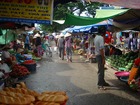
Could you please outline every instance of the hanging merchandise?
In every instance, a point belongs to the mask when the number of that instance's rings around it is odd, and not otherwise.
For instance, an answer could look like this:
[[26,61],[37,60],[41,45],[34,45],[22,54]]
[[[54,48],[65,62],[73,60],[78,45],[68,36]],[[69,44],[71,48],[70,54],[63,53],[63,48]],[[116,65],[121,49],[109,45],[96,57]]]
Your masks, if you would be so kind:
[[129,34],[129,38],[132,39],[133,37],[133,35],[131,31]]
[[129,37],[127,37],[126,39],[125,37],[124,44],[124,48],[128,49],[129,47]]
[[140,47],[140,39],[137,39],[137,49],[139,49]]
[[120,45],[121,43],[120,36],[120,32],[117,32],[116,35],[116,39],[117,37],[116,41],[116,45]]
[[133,52],[133,42],[131,40],[131,49]]

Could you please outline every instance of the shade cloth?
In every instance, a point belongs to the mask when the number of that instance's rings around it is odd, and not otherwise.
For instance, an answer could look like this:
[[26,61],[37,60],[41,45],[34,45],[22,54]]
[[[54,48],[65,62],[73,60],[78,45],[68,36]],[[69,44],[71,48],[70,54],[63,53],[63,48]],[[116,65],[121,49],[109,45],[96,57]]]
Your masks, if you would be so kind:
[[89,31],[93,28],[97,28],[99,26],[108,26],[112,25],[112,21],[110,20],[111,21],[107,20],[106,20],[101,22],[100,22],[96,24],[89,25],[83,26],[75,26],[72,28],[70,29],[74,31],[74,32],[78,32]]
[[[112,23],[114,27],[112,28],[116,29],[113,31],[120,31],[130,29],[136,28],[136,27],[140,26],[140,17],[139,19],[140,15],[140,9],[129,9],[129,10],[121,15],[120,15],[113,17],[113,21]],[[96,17],[101,18],[103,18],[110,15],[114,15],[114,12],[118,12],[117,11],[113,9],[114,10],[108,9],[110,10],[102,9],[101,10],[97,10],[96,12],[96,16],[94,17],[98,18]]]
[[117,6],[126,7],[127,8],[140,9],[140,0],[84,0],[88,2],[90,1],[93,2],[98,2],[110,4]]
[[96,9],[96,13],[95,18],[101,18],[110,17],[118,14],[122,14],[128,11],[130,9]]
[[64,24],[65,20],[54,20],[52,21],[60,24]]
[[[71,14],[66,14],[66,16],[65,23],[63,24],[74,25],[81,26],[85,25],[89,25],[98,23],[103,21],[114,17],[122,14],[126,12],[127,11],[129,10],[127,9],[125,10],[120,10],[116,13],[115,13],[112,15],[108,15],[108,17],[98,18],[83,17],[76,16]],[[108,14],[107,12],[106,14]]]

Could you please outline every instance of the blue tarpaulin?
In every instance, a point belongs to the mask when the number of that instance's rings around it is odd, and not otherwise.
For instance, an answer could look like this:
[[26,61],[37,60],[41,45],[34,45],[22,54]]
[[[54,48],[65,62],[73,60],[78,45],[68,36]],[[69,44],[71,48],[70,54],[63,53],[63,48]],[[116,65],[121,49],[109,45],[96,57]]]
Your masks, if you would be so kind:
[[70,29],[74,31],[72,32],[80,32],[89,31],[93,31],[95,27],[96,29],[97,27],[102,25],[107,26],[112,25],[112,24],[111,20],[108,20],[95,24],[84,26],[75,26],[72,28]]

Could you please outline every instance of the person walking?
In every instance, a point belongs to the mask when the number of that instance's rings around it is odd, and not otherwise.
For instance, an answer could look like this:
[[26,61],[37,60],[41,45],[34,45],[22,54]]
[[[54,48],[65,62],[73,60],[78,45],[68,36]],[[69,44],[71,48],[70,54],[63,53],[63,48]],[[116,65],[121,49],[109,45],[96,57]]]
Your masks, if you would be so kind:
[[91,34],[90,36],[89,34],[88,43],[89,45],[88,46],[87,57],[86,62],[89,62],[90,57],[92,57],[92,55],[93,55],[95,51],[94,50],[94,42],[95,34]]
[[29,35],[26,34],[25,37],[25,49],[31,50],[30,49],[30,40]]
[[67,60],[68,62],[72,62],[72,45],[73,41],[71,37],[71,34],[69,33],[68,32],[65,36],[65,47]]
[[98,84],[97,84],[99,89],[105,90],[106,88],[103,86],[109,86],[109,85],[104,79],[104,71],[105,59],[104,44],[104,37],[103,39],[104,32],[101,27],[101,30],[99,27],[98,31],[98,35],[96,35],[94,41],[95,49],[95,53],[98,65]]
[[64,51],[65,43],[64,36],[61,32],[60,37],[58,40],[57,47],[58,45],[59,53],[59,58],[63,60],[64,60]]
[[35,44],[37,51],[37,53],[38,57],[42,57],[43,55],[43,51],[44,53],[42,46],[42,42],[40,34],[36,33],[38,34],[34,35],[35,39]]

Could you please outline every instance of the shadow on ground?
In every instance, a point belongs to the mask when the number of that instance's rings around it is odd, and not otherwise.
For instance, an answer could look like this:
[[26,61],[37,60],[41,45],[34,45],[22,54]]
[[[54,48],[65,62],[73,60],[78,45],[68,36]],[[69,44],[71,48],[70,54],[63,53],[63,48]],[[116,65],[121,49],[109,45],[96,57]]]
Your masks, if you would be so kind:
[[126,99],[110,93],[102,93],[98,94],[95,94],[97,95],[91,94],[83,95],[79,96],[75,96],[73,100],[73,103],[69,104],[72,105],[140,105],[140,103],[135,101],[133,101],[130,99]]

